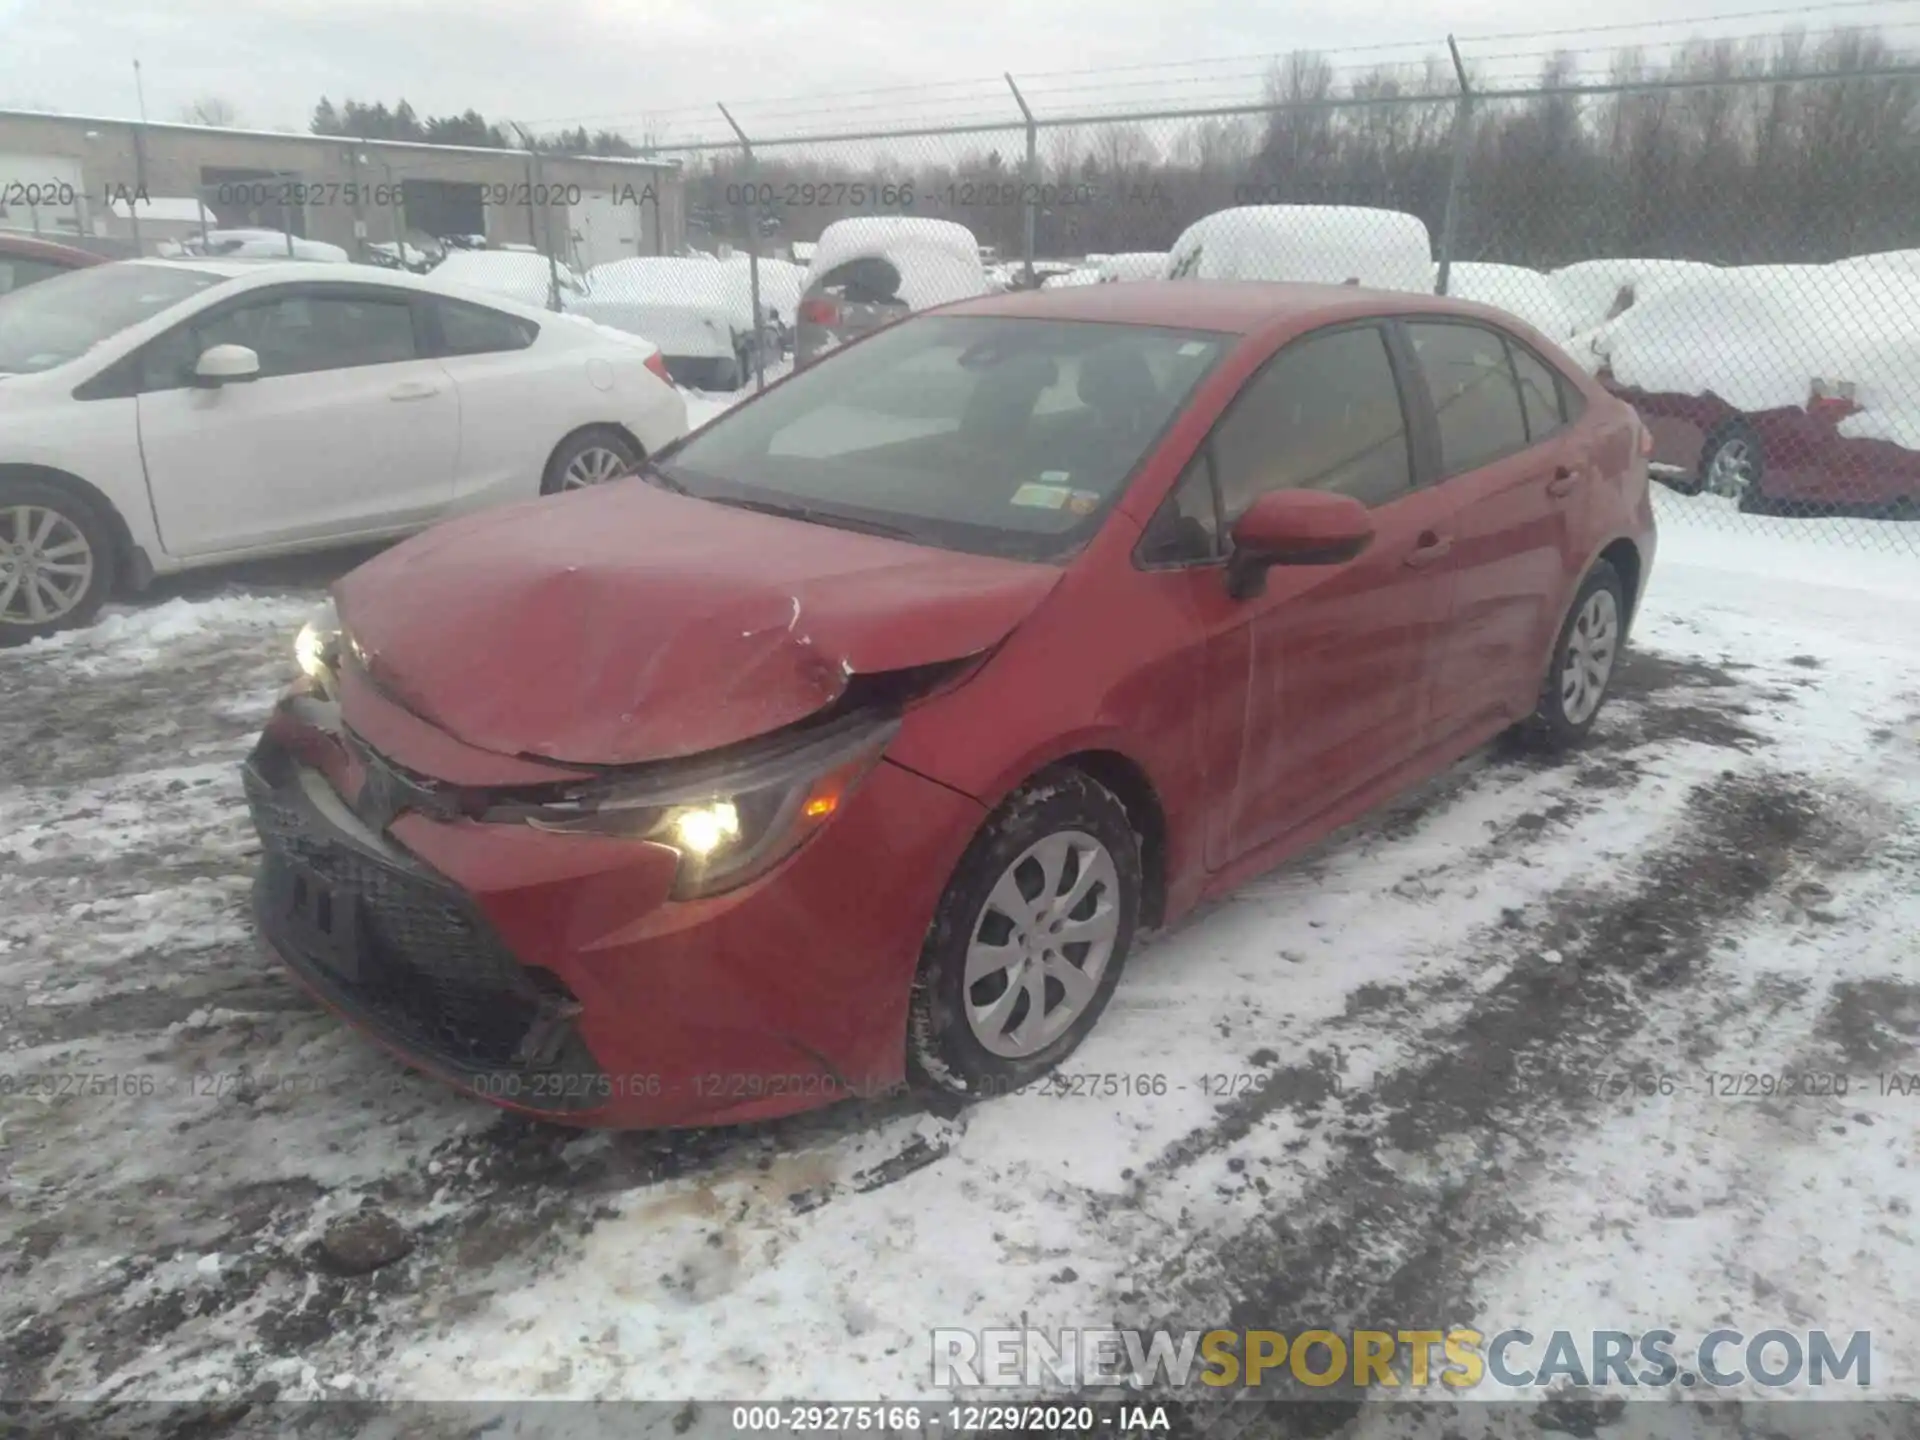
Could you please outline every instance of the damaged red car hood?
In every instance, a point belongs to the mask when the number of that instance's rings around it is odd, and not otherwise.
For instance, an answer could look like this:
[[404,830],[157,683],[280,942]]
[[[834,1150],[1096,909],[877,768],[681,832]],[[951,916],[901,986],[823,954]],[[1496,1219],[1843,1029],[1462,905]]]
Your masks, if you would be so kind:
[[963,658],[992,646],[1032,611],[1060,578],[1056,567],[957,553],[681,497],[634,480],[527,506],[507,507],[438,527],[375,558],[335,586],[340,618],[375,683],[388,697],[469,745],[499,753],[592,764],[622,764],[697,754],[791,724],[834,702],[852,676]]

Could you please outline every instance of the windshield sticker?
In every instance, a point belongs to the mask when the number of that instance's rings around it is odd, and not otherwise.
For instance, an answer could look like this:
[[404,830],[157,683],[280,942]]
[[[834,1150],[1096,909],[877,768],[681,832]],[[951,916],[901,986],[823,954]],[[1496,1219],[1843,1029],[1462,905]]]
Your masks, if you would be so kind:
[[1075,489],[1069,492],[1069,497],[1066,503],[1066,509],[1073,514],[1079,516],[1089,515],[1097,509],[1100,498],[1099,493],[1095,491]]
[[1208,342],[1192,341],[1182,344],[1178,349],[1177,354],[1183,357],[1191,357],[1205,353],[1209,347]]
[[1067,485],[1071,478],[1071,472],[1060,470],[1046,470],[1041,473],[1040,480],[1043,484],[1063,486]]
[[1063,507],[1075,492],[1063,485],[1033,483],[1029,482],[1018,487],[1010,499],[1011,505],[1057,510]]

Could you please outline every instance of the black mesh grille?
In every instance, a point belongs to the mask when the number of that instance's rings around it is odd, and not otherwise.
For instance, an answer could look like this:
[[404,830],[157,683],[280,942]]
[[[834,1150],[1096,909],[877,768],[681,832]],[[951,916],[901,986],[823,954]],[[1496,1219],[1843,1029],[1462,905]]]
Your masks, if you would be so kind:
[[[461,891],[416,861],[385,860],[344,837],[302,791],[287,756],[258,752],[247,772],[248,794],[263,853],[256,909],[275,946],[322,990],[423,1059],[473,1075],[598,1072],[576,1036],[558,1048],[541,1049],[537,1027],[555,1024],[555,1002],[570,999],[554,978],[520,965]],[[326,963],[284,917],[295,887],[310,883],[309,876],[327,887],[341,909],[350,904],[357,915],[358,955],[351,977]],[[510,1092],[532,1102],[547,1094],[550,1106],[565,1107],[569,1086],[513,1086]]]

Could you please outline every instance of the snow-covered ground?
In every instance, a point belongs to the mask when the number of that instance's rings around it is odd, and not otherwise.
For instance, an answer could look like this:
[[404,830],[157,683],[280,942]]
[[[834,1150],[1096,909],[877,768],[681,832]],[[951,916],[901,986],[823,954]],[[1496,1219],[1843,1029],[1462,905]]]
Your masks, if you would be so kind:
[[[411,1075],[313,1005],[250,941],[244,905],[253,848],[235,768],[289,663],[289,639],[326,576],[201,583],[59,640],[0,654],[0,1362],[4,1398],[902,1397],[931,1395],[929,1330],[1018,1324],[1631,1330],[1871,1329],[1874,1395],[1920,1395],[1920,1267],[1912,1263],[1920,1096],[1884,1093],[1879,1078],[1920,1069],[1920,556],[1842,548],[1828,522],[1774,523],[1764,535],[1710,527],[1715,502],[1662,495],[1662,552],[1618,693],[1587,748],[1563,758],[1498,746],[1137,951],[1113,1004],[1067,1074],[1132,1079],[996,1100],[944,1118],[897,1099],[737,1131],[582,1135],[511,1119]],[[1706,1075],[1844,1074],[1846,1097],[1733,1098],[1703,1093]]]

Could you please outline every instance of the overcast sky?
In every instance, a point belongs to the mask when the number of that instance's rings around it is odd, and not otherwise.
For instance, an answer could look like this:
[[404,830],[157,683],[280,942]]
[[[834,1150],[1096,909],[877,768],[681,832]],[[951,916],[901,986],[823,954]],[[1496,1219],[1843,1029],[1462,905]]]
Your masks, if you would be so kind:
[[[1255,89],[1263,57],[1305,46],[1343,53],[1353,63],[1412,57],[1414,50],[1358,49],[1436,40],[1454,30],[1468,55],[1511,77],[1533,68],[1524,55],[1559,44],[1591,49],[1586,63],[1604,66],[1604,48],[1629,40],[1672,41],[1689,33],[1766,35],[1804,18],[1813,28],[1883,22],[1897,43],[1920,42],[1920,0],[1786,7],[1776,0],[1485,0],[1367,0],[818,0],[0,0],[0,105],[116,117],[136,114],[132,59],[141,59],[149,119],[178,119],[183,106],[208,95],[230,103],[245,127],[304,129],[316,99],[408,100],[421,115],[476,107],[489,118],[658,131],[680,139],[721,130],[714,100],[726,100],[749,128],[819,131],[907,119],[971,120],[1006,108],[1003,70],[1029,80],[1037,109],[1103,109],[1123,100],[1163,104],[1180,93],[1218,102]],[[1747,14],[1696,26],[1619,29],[1661,19]],[[1609,29],[1530,43],[1519,38],[1586,25]],[[1151,70],[1173,60],[1215,62]]]

